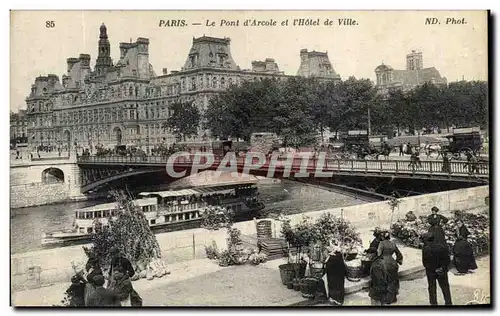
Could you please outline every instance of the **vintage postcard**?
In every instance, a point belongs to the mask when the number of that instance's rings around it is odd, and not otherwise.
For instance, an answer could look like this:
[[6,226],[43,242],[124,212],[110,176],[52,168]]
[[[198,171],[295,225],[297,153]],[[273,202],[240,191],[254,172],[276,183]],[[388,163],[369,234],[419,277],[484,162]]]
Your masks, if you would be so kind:
[[157,306],[363,306],[490,305],[490,146],[488,64],[488,11],[13,11],[10,15],[10,281],[12,306],[126,307]]

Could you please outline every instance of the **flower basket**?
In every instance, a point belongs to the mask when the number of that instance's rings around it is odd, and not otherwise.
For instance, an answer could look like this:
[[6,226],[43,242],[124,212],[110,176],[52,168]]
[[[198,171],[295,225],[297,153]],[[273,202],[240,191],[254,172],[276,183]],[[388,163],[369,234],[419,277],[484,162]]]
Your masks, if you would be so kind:
[[359,282],[362,276],[362,270],[363,272],[361,260],[351,260],[353,261],[346,262],[347,275],[347,279],[352,282]]
[[347,254],[345,259],[346,261],[350,261],[356,259],[356,258],[358,254],[357,252],[352,252]]
[[315,295],[318,285],[318,279],[314,278],[306,278],[301,280],[301,284],[300,288],[302,296],[302,297],[312,299],[314,299]]

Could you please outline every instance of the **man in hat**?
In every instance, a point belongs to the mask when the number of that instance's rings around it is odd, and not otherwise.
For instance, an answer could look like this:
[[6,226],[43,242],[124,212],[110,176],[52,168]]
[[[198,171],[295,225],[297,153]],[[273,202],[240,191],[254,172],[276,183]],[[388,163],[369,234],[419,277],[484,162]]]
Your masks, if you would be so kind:
[[422,262],[426,272],[428,283],[429,300],[431,305],[437,305],[437,292],[436,281],[438,282],[444,297],[445,305],[452,305],[451,293],[448,278],[448,267],[450,263],[450,258],[449,249],[446,245],[436,242],[434,234],[428,233],[423,236],[424,242],[424,246],[422,250]]
[[440,243],[446,245],[446,238],[444,228],[443,230],[442,225],[447,223],[448,222],[448,218],[440,214],[438,214],[439,210],[435,205],[431,210],[432,214],[427,217],[427,220],[430,225],[428,232],[434,236],[434,238],[435,242]]
[[93,277],[93,282],[95,286],[95,291],[90,294],[86,306],[93,307],[114,307],[121,306],[120,301],[117,295],[114,291],[104,288],[103,286],[105,282],[103,275],[97,275]]

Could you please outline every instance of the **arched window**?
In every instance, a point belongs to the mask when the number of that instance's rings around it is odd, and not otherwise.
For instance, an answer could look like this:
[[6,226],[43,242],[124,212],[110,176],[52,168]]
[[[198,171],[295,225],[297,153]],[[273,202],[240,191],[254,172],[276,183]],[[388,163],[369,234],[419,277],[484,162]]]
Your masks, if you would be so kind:
[[214,76],[212,79],[212,88],[217,88],[217,78]]
[[225,78],[223,77],[221,77],[221,88],[225,88]]

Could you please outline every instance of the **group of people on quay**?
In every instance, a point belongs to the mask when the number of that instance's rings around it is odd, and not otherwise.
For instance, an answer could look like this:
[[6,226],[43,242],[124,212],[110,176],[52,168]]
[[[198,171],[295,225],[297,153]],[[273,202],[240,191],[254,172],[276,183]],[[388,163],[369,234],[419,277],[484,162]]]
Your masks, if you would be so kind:
[[[427,217],[427,221],[431,225],[427,233],[422,237],[424,245],[422,249],[422,262],[427,276],[429,301],[431,305],[437,305],[437,283],[441,289],[446,305],[452,305],[452,301],[448,274],[450,270],[450,264],[454,265],[458,275],[469,273],[478,268],[477,267],[472,247],[467,240],[470,233],[463,222],[459,222],[459,228],[457,232],[457,239],[451,250],[446,242],[444,230],[441,226],[449,220],[441,214],[436,206],[431,209],[432,214]],[[390,305],[397,302],[397,297],[399,293],[400,283],[398,274],[399,266],[403,264],[403,255],[391,237],[389,230],[376,229],[373,234],[374,238],[369,247],[365,252],[371,259],[369,293],[372,305]],[[327,249],[328,255],[325,261],[326,282],[319,282],[321,288],[323,286],[331,305],[340,305],[344,304],[345,288],[345,278],[347,274],[347,269],[341,249],[338,245],[331,243]],[[410,211],[406,218],[416,220],[416,216]]]
[[120,255],[119,250],[115,247],[110,248],[111,262],[106,278],[98,257],[90,256],[86,265],[84,271],[78,273],[71,278],[71,284],[66,292],[70,298],[69,306],[78,307],[100,307],[123,306],[131,306],[138,307],[142,306],[142,299],[132,286],[131,278],[135,273],[132,265],[128,259]]

